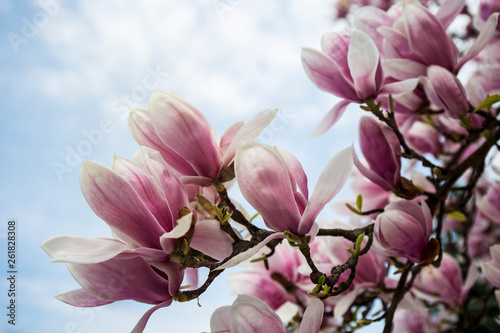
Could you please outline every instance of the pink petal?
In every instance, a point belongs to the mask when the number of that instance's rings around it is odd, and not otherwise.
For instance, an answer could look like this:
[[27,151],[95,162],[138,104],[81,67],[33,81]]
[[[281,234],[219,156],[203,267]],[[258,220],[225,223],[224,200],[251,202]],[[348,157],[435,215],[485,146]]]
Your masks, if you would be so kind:
[[178,291],[181,286],[182,282],[184,278],[184,270],[181,270],[181,265],[174,262],[166,261],[159,262],[155,261],[151,261],[150,265],[156,269],[155,272],[160,276],[169,281],[168,288],[170,295],[174,295]]
[[479,279],[480,275],[480,273],[474,262],[473,261],[470,265],[467,275],[466,280],[462,288],[462,292],[460,302],[460,304],[464,304],[465,301],[471,288],[474,286],[475,282]]
[[368,168],[359,160],[355,151],[354,149],[353,151],[353,162],[356,167],[357,167],[361,174],[379,186],[386,191],[391,191],[393,187],[392,183],[383,178],[375,172]]
[[157,248],[159,244],[158,239],[164,232],[158,222],[135,191],[126,180],[115,172],[97,163],[91,161],[87,161],[83,163],[80,173],[80,183],[83,194],[89,205],[99,217],[103,219],[113,229],[120,233],[120,238],[127,237],[127,243],[132,244],[136,243],[142,246]]
[[310,198],[300,222],[299,231],[298,229],[300,235],[306,234],[310,231],[315,219],[319,213],[330,200],[341,190],[348,178],[351,172],[353,163],[352,149],[349,147],[336,154],[328,163],[320,175],[316,186]]
[[170,209],[164,190],[160,182],[154,181],[154,177],[153,177],[138,165],[128,160],[115,155],[113,158],[111,165],[112,170],[119,174],[121,176],[130,184],[147,208],[155,217],[164,230],[168,230],[172,228],[173,215]]
[[457,73],[465,63],[476,56],[488,43],[496,32],[496,28],[498,20],[500,13],[494,13],[489,17],[487,21],[482,28],[478,36],[474,41],[470,48],[466,51],[465,55],[461,58],[458,64],[455,69],[455,73]]
[[230,312],[232,307],[230,306],[224,306],[216,309],[213,313],[210,320],[210,328],[212,332],[223,332],[227,331],[227,332],[231,333],[230,328],[230,317],[231,319]]
[[370,6],[366,6],[358,9],[354,14],[354,24],[356,28],[366,33],[370,36],[377,46],[380,51],[382,48],[382,43],[384,36],[380,34],[377,30],[378,27],[383,26],[392,26],[394,19],[385,11],[379,8]]
[[186,186],[191,185],[206,187],[211,185],[214,179],[210,178],[201,176],[182,176],[179,178],[182,184]]
[[141,145],[149,147],[159,152],[168,164],[177,171],[184,175],[197,175],[193,168],[184,158],[180,156],[162,142],[155,131],[151,123],[149,112],[143,109],[135,109],[130,115],[128,121],[128,128],[134,139]]
[[112,301],[105,301],[94,296],[90,294],[84,289],[77,289],[75,290],[69,291],[61,293],[55,296],[55,298],[67,304],[77,307],[95,307],[104,305],[112,303]]
[[441,22],[446,29],[456,17],[457,15],[461,13],[463,8],[465,5],[465,0],[447,0],[441,4],[438,11],[435,15]]
[[334,318],[339,318],[343,316],[350,308],[358,295],[358,292],[363,290],[355,289],[354,290],[348,291],[345,292],[341,294],[338,301],[335,305],[334,312]]
[[172,302],[172,300],[168,300],[166,301],[156,305],[150,309],[144,314],[136,325],[131,332],[132,333],[142,333],[144,330],[147,323],[147,322],[152,314],[157,310],[161,308],[169,306]]
[[[180,179],[176,176],[174,172],[166,163],[158,152],[146,147],[141,147],[140,151],[135,160],[144,170],[147,170],[149,175],[156,183],[160,185],[165,194],[167,203],[172,215],[172,221],[176,221],[179,217],[179,210],[184,207],[187,207],[189,202],[187,193]],[[170,231],[174,227],[170,224],[164,226],[165,231]]]
[[[265,302],[275,311],[287,302],[294,302],[295,300],[293,296],[289,294],[281,284],[271,278],[271,272],[264,274],[260,271],[248,271],[238,272],[229,276],[228,281],[233,291],[239,294],[244,293],[256,297]],[[269,267],[274,267],[271,263]]]
[[347,106],[353,101],[347,100],[343,100],[336,104],[324,117],[321,121],[316,127],[313,131],[310,136],[313,137],[317,137],[323,134],[334,125],[343,114]]
[[224,154],[222,164],[222,169],[226,167],[230,164],[233,159],[235,155],[237,146],[240,142],[251,139],[255,139],[275,118],[278,110],[276,109],[267,109],[260,112],[252,118],[249,122],[244,125],[241,129],[235,136],[231,143]]
[[219,270],[228,268],[233,267],[249,259],[257,253],[272,240],[280,238],[285,238],[284,233],[280,232],[278,233],[274,233],[267,237],[262,241],[253,247],[244,252],[240,253],[229,260],[224,264],[214,270]]
[[261,333],[266,331],[276,333],[287,333],[280,318],[272,311],[247,302],[242,302],[236,303],[231,307],[230,318],[230,323],[231,333]]
[[68,263],[67,265],[70,272],[78,283],[91,294],[105,301],[115,301],[129,299],[144,303],[155,304],[172,298],[169,292],[169,282],[161,277],[141,258],[134,258],[132,259],[111,259],[105,262],[94,264],[78,264]]
[[[419,82],[419,78],[412,78],[410,79],[402,80],[397,82],[391,83],[384,85],[382,89],[380,90],[380,94],[393,94],[391,95],[407,93],[411,92],[415,89],[416,89]],[[390,60],[394,60],[396,59],[392,59]]]
[[291,232],[296,232],[300,218],[300,213],[294,198],[294,190],[291,185],[287,169],[280,157],[270,148],[254,141],[247,140],[241,143],[236,153],[235,166],[236,175],[241,192],[245,198],[262,216],[267,226],[276,231],[294,230]]
[[328,32],[322,35],[321,46],[323,53],[332,59],[341,70],[342,74],[346,78],[351,82],[353,82],[348,64],[347,58],[349,43],[351,36],[346,33]]
[[386,26],[382,26],[377,29],[377,32],[385,38],[383,42],[383,47],[385,54],[386,58],[394,59],[402,58],[410,60],[420,60],[420,58],[414,54],[413,50],[411,47],[407,36],[396,28]]
[[151,121],[156,132],[164,144],[186,160],[194,168],[198,175],[215,178],[219,170],[220,162],[218,143],[214,142],[211,127],[200,111],[190,104],[177,94],[173,93],[153,93],[148,101],[148,106],[151,116]]
[[63,235],[53,237],[43,243],[41,246],[52,259],[51,262],[68,262],[86,264],[103,262],[122,254],[133,256],[139,255],[158,260],[162,260],[166,259],[166,254],[161,250],[145,248],[135,248],[115,239],[93,238],[87,238],[74,236]]
[[352,82],[343,75],[341,68],[330,58],[323,53],[309,48],[302,48],[302,62],[306,73],[316,86],[322,90],[333,94],[339,97],[355,101],[359,100]]
[[418,78],[420,76],[426,75],[427,66],[412,60],[406,59],[393,59],[386,59],[382,60],[382,65],[384,72],[387,77],[392,77],[397,80],[405,80],[414,78]]
[[447,35],[444,27],[438,19],[424,7],[418,4],[410,4],[406,5],[403,11],[406,32],[411,46],[415,53],[421,57],[427,65],[435,64],[445,68],[451,71],[456,66],[458,54],[456,47],[451,38]]
[[200,221],[196,223],[193,237],[190,243],[190,247],[203,253],[215,259],[222,261],[231,254],[233,250],[232,246],[233,242],[232,238],[220,228],[220,222],[213,220],[206,220],[204,221]]
[[377,72],[380,67],[380,58],[378,50],[375,44],[368,34],[357,30],[352,32],[348,53],[348,62],[350,71],[355,85],[357,96],[362,100],[368,97],[373,97],[379,89],[380,82],[381,80],[377,78]]
[[[430,66],[427,71],[427,75],[429,79],[425,84],[425,88],[429,89],[428,96],[432,103],[444,109],[454,118],[459,118],[469,112],[469,103],[464,88],[456,76],[444,68],[437,66]],[[431,84],[433,89],[429,88],[429,83]]]
[[394,176],[399,176],[399,166],[397,154],[399,146],[399,142],[385,133],[386,126],[372,118],[363,116],[359,124],[359,135],[360,147],[369,165],[371,170],[392,184],[392,187],[395,187],[400,178]]
[[221,137],[220,146],[221,153],[224,154],[231,143],[234,139],[234,138],[241,129],[245,124],[245,121],[242,120],[235,123],[228,128]]
[[318,333],[321,327],[322,322],[324,313],[324,306],[323,302],[318,299],[314,298],[311,302],[307,307],[304,313],[300,326],[299,333]]
[[301,164],[296,157],[289,152],[281,148],[275,146],[274,149],[275,151],[280,157],[285,164],[289,172],[289,175],[293,189],[296,185],[297,184],[301,192],[307,200],[308,197],[307,177],[303,169]]

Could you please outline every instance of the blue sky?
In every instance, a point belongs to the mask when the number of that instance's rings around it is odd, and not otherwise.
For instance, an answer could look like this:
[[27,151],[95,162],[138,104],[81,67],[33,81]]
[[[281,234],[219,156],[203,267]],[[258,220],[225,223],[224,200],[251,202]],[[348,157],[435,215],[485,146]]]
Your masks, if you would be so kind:
[[[320,138],[310,139],[309,134],[327,111],[337,102],[336,98],[317,89],[305,75],[300,62],[300,49],[304,46],[319,48],[321,36],[325,31],[342,29],[332,24],[333,4],[329,1],[260,1],[238,0],[158,1],[139,2],[114,0],[98,2],[59,1],[0,1],[0,72],[1,174],[0,207],[2,268],[5,272],[5,232],[8,219],[15,218],[18,224],[18,325],[14,328],[0,321],[1,332],[127,332],[150,306],[130,302],[121,302],[95,309],[76,309],[53,299],[55,294],[78,287],[63,264],[48,264],[49,257],[38,247],[45,240],[60,233],[91,237],[110,237],[108,228],[89,208],[79,190],[78,171],[83,160],[94,160],[109,166],[113,154],[130,158],[138,148],[128,132],[126,119],[134,107],[145,107],[148,96],[155,91],[173,90],[181,94],[204,113],[217,132],[221,133],[235,121],[250,118],[257,112],[267,108],[279,108],[278,122],[260,138],[260,142],[288,149],[299,158],[308,174],[311,189],[323,167],[336,152],[352,144],[357,131],[353,121],[362,113],[353,105],[336,127]],[[145,332],[200,332],[209,330],[209,318],[215,308],[232,303],[233,297],[223,274],[214,287],[200,298],[201,310],[195,303],[175,304],[154,314]],[[7,302],[3,281],[0,304]]]

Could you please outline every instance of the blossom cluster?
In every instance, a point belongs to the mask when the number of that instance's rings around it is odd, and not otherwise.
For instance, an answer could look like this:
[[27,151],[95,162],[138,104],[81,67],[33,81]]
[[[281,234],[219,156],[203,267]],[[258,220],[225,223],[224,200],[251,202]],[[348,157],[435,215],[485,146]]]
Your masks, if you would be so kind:
[[[136,109],[129,116],[129,130],[141,149],[130,159],[114,156],[110,168],[91,161],[84,162],[80,174],[81,190],[90,207],[111,229],[112,238],[87,238],[63,235],[48,239],[42,246],[55,262],[64,262],[82,288],[57,295],[57,299],[77,307],[93,307],[128,299],[153,305],[132,331],[142,332],[153,312],[176,301],[183,302],[198,298],[222,271],[243,263],[249,268],[230,276],[229,283],[238,296],[232,306],[218,308],[210,321],[211,332],[334,332],[347,327],[352,331],[384,319],[386,332],[434,332],[477,327],[491,332],[491,313],[498,313],[498,305],[490,306],[496,297],[500,302],[500,171],[491,163],[490,152],[500,149],[500,122],[496,103],[500,101],[500,44],[499,3],[485,0],[473,15],[463,0],[447,0],[440,5],[432,1],[355,1],[357,10],[347,16],[354,27],[347,32],[327,32],[321,40],[321,51],[304,47],[301,58],[307,76],[320,89],[341,98],[312,132],[313,137],[325,134],[354,102],[367,112],[359,121],[359,149],[350,146],[335,154],[325,166],[311,194],[301,162],[287,150],[258,143],[255,138],[274,120],[277,110],[268,109],[260,112],[247,122],[239,121],[218,136],[202,113],[176,92],[158,92],[149,97],[147,109]],[[345,220],[318,221],[319,215],[349,180],[355,196],[332,205]],[[227,193],[235,181],[246,202],[258,213],[252,218]],[[451,35],[449,27],[459,15],[469,20],[468,29]],[[198,284],[198,269],[209,268],[208,280]],[[252,223],[257,214],[265,227]]]

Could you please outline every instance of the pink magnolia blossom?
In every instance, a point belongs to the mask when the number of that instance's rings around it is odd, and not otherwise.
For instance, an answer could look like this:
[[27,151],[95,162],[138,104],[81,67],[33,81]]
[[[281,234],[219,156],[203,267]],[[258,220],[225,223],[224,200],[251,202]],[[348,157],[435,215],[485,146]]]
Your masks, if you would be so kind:
[[383,82],[383,76],[378,49],[370,36],[361,31],[353,31],[351,35],[331,32],[322,36],[322,52],[308,48],[302,49],[302,62],[307,75],[319,88],[344,99],[332,109],[314,131],[312,136],[317,136],[322,134],[336,122],[350,102],[361,103],[364,99],[376,96]]
[[[497,24],[498,14],[493,14],[483,26],[478,37],[460,59],[458,50],[451,37],[447,35],[446,30],[448,26],[460,12],[464,5],[464,1],[448,0],[435,15],[423,6],[417,3],[406,3],[400,17],[389,27],[390,22],[378,26],[377,33],[383,36],[382,42],[383,54],[387,61],[383,62],[384,73],[389,77],[398,78],[402,69],[405,74],[405,78],[413,77],[415,78],[425,74],[427,66],[438,65],[456,74],[466,62],[475,57],[487,44],[493,35]],[[365,19],[368,15],[364,13],[365,21],[374,22],[374,19]],[[363,21],[357,25],[363,26]],[[371,26],[365,22],[364,26]]]
[[399,185],[401,177],[400,173],[401,165],[400,157],[397,155],[401,150],[399,141],[394,133],[388,126],[377,121],[369,117],[362,117],[360,121],[359,130],[360,144],[361,150],[368,163],[369,167],[364,166],[354,153],[354,163],[361,173],[366,177],[386,191],[390,191]]
[[[496,63],[485,65],[479,68],[469,80],[466,86],[467,96],[469,97],[470,101],[473,106],[477,107],[485,100],[488,95],[492,95],[500,93],[500,64]],[[500,41],[497,41],[496,45],[500,45]],[[499,50],[496,51],[500,53]]]
[[393,328],[394,332],[403,333],[438,333],[440,332],[437,320],[431,317],[428,310],[421,301],[407,294],[400,305],[396,310],[394,317],[394,326]]
[[247,123],[241,121],[234,124],[226,131],[220,139],[200,111],[190,104],[181,95],[171,92],[153,93],[148,102],[148,110],[142,109],[137,109],[132,112],[129,118],[129,128],[135,140],[140,144],[159,151],[166,162],[182,176],[189,176],[185,180],[189,182],[194,182],[201,185],[210,185],[213,179],[217,178],[222,171],[227,168],[234,158],[237,146],[239,142],[257,137],[260,133],[275,117],[277,110],[265,110],[259,113]]
[[438,130],[434,127],[426,123],[420,121],[416,121],[410,128],[406,134],[405,132],[405,137],[409,146],[414,149],[420,154],[429,153],[433,154],[436,157],[438,157],[442,151],[443,147],[442,143],[440,139],[441,135]]
[[463,304],[470,290],[480,275],[477,269],[472,263],[465,283],[463,283],[461,269],[459,263],[449,253],[444,253],[442,258],[441,265],[437,268],[432,265],[425,266],[417,277],[414,284],[414,292],[419,291],[418,295],[421,296],[420,292],[427,294],[425,298],[432,300],[442,301],[453,307],[459,306]]
[[238,185],[244,197],[262,216],[266,225],[271,229],[277,231],[289,231],[298,235],[304,235],[309,233],[317,216],[323,208],[340,190],[348,179],[352,166],[352,156],[350,148],[345,149],[334,156],[327,165],[319,177],[318,183],[308,200],[307,178],[299,161],[287,151],[277,147],[272,148],[253,141],[249,140],[242,143],[237,150],[235,162],[235,168]]
[[478,210],[492,221],[492,222],[500,224],[500,186],[496,185],[497,186],[491,186],[486,194],[477,200],[477,204]]
[[[493,14],[497,12],[500,12],[500,2],[496,0],[482,0],[480,1],[478,17],[483,21],[487,21],[489,17]],[[495,30],[499,31],[500,30],[500,26],[498,24]]]
[[424,259],[424,252],[427,246],[432,230],[432,215],[425,201],[421,200],[420,204],[410,201],[400,200],[402,201],[393,202],[386,206],[384,213],[377,216],[374,229],[374,243],[373,250],[387,256],[403,257],[417,263]]
[[248,270],[232,274],[227,280],[235,292],[239,294],[244,293],[258,298],[264,301],[275,311],[279,309],[287,302],[295,303],[295,297],[308,302],[310,297],[306,292],[314,287],[301,289],[301,286],[305,285],[309,286],[311,283],[308,275],[301,274],[299,267],[306,263],[305,259],[297,249],[292,247],[287,243],[282,243],[275,248],[275,252],[268,260],[268,270],[262,261],[251,264]]
[[115,239],[77,237],[64,235],[54,237],[41,244],[45,251],[57,262],[66,262],[71,273],[83,288],[61,294],[58,299],[75,306],[97,306],[120,300],[129,299],[156,305],[144,315],[133,332],[141,332],[151,314],[158,308],[170,305],[173,296],[179,289],[184,273],[179,270],[180,265],[169,260],[169,255],[176,250],[175,243],[177,239],[183,237],[190,229],[195,228],[188,242],[190,247],[221,261],[232,253],[232,238],[220,230],[219,221],[211,220],[197,221],[193,213],[180,215],[182,209],[186,210],[188,205],[187,194],[181,182],[156,151],[143,147],[131,161],[116,156],[113,160],[111,169],[89,160],[83,164],[80,174],[80,181],[83,195],[95,213],[109,225]]
[[[212,333],[263,333],[261,332],[283,333],[287,332],[282,321],[278,316],[266,303],[259,299],[248,295],[239,295],[232,306],[226,306],[216,309],[211,318],[210,323]],[[305,311],[299,328],[297,333],[318,333],[323,319],[324,305],[319,299],[313,299]]]
[[481,263],[481,269],[483,274],[486,279],[496,287],[500,289],[500,246],[498,244],[490,247],[491,260],[486,262]]

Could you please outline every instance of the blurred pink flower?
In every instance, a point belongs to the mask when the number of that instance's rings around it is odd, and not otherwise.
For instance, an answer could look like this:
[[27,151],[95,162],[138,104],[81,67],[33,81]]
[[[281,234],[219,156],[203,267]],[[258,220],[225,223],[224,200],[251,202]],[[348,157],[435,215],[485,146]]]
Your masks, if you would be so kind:
[[[479,272],[475,266],[471,264],[465,284],[462,279],[462,274],[460,266],[456,259],[447,253],[443,253],[441,265],[437,268],[432,265],[425,266],[417,277],[414,284],[414,292],[418,291],[427,294],[426,296],[431,300],[440,301],[444,302],[453,307],[461,306],[464,302],[470,290],[479,276]],[[419,292],[417,296],[423,296]]]

